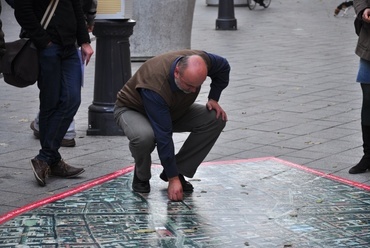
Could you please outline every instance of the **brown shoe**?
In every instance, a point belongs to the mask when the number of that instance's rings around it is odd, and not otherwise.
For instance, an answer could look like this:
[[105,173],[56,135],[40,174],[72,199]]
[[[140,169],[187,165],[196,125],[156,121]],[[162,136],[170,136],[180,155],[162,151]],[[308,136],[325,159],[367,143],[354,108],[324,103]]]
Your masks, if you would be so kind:
[[37,181],[40,186],[45,186],[46,184],[46,179],[48,175],[49,171],[49,165],[44,161],[34,158],[35,159],[31,159],[31,164],[33,171],[35,177]]
[[61,146],[64,147],[75,147],[76,145],[75,139],[63,139],[61,143]]
[[40,137],[39,131],[35,128],[34,124],[35,126],[35,122],[33,120],[30,125],[30,127],[33,131],[33,134],[38,140]]
[[50,175],[55,176],[66,178],[71,178],[76,177],[81,174],[85,171],[83,168],[76,168],[71,166],[66,163],[65,163],[63,159],[61,159],[57,164],[50,166]]
[[[75,147],[76,145],[75,139],[63,139],[61,143],[61,147]],[[33,135],[38,139],[40,138],[39,130],[36,129],[34,125],[35,125],[35,124],[33,120],[30,125],[30,127],[33,131]]]

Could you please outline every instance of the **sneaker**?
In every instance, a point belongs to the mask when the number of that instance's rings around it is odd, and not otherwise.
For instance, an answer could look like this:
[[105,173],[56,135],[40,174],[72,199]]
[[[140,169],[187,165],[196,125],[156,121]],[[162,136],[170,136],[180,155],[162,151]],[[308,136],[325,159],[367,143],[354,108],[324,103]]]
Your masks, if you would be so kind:
[[71,178],[76,177],[81,174],[85,171],[83,168],[76,168],[71,166],[66,163],[65,163],[63,159],[62,158],[59,162],[51,166],[50,167],[50,175],[55,176],[66,178]]
[[[75,139],[63,139],[61,143],[61,147],[75,147],[76,145]],[[38,139],[40,138],[39,129],[38,131],[35,127],[35,124],[33,120],[30,125],[30,127],[33,131],[33,135]]]
[[49,169],[50,169],[49,165],[44,161],[34,158],[35,159],[31,159],[31,164],[33,171],[35,177],[37,181],[40,186],[45,186],[46,184],[46,179],[49,173]]
[[[182,186],[183,190],[183,192],[193,192],[194,188],[192,184],[190,182],[186,181],[183,175],[181,174],[178,175],[178,176]],[[168,182],[168,179],[164,171],[164,169],[160,175],[160,177],[163,181]]]

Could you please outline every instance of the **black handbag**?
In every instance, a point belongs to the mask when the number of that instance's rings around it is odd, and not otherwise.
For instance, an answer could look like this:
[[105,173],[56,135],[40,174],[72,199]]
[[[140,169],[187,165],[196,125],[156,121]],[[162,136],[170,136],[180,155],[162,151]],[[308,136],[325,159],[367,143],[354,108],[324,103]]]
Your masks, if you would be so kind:
[[[6,42],[5,45],[6,50],[4,55],[1,61],[1,67],[4,79],[5,82],[13,86],[20,87],[26,87],[34,84],[38,80],[39,70],[38,51],[30,39],[23,38],[12,42]],[[46,29],[53,15],[59,1],[60,0],[52,0],[49,5],[42,19],[41,24],[44,29]]]
[[6,51],[2,59],[2,71],[5,82],[13,86],[20,87],[26,87],[34,84],[38,80],[39,69],[38,52],[36,48],[33,44],[29,39],[21,39],[14,41],[5,43]]

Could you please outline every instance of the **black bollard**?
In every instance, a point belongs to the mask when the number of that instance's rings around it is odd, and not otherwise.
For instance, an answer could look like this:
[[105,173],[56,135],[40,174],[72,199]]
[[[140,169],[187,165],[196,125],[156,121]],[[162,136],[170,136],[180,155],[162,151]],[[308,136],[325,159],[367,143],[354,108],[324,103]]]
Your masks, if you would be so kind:
[[95,70],[94,97],[92,105],[89,106],[87,135],[104,135],[102,136],[124,135],[123,131],[120,129],[114,120],[113,113],[116,96],[118,92],[128,80],[131,76],[131,64],[129,38],[133,33],[133,28],[136,22],[132,20],[96,20],[95,23],[93,33],[96,37],[96,55]]
[[218,17],[216,21],[216,30],[237,30],[237,20],[235,19],[234,8],[234,0],[219,0],[218,11]]

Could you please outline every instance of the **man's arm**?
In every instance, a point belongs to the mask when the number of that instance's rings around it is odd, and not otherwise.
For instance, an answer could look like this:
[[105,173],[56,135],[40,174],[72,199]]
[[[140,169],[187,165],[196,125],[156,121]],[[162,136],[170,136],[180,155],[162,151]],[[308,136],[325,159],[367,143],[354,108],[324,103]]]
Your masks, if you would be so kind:
[[222,91],[228,86],[229,80],[230,71],[231,69],[229,64],[227,60],[221,56],[210,53],[206,53],[210,59],[211,63],[211,67],[209,68],[208,75],[211,79],[212,81],[210,86],[211,88],[208,98],[214,100],[218,102]]
[[211,61],[211,67],[209,68],[208,75],[212,81],[210,85],[211,89],[208,96],[208,101],[206,105],[209,110],[215,110],[217,118],[221,117],[223,121],[227,121],[227,116],[225,111],[221,107],[218,103],[220,97],[223,90],[227,87],[229,82],[230,66],[227,60],[220,56],[210,53],[206,53]]
[[168,178],[169,182],[168,190],[167,190],[169,199],[175,201],[179,201],[183,199],[183,191],[181,183],[178,177],[178,173],[175,158],[175,152],[174,145],[172,137],[172,121],[169,108],[167,104],[161,96],[154,92],[150,90],[144,89],[139,90],[142,99],[145,110],[150,122],[153,129],[156,140],[158,153],[162,165]]
[[158,154],[167,176],[168,178],[173,177],[178,175],[175,159],[174,149],[174,145],[172,137],[172,122],[168,105],[161,96],[153,91],[145,89],[140,89],[140,93],[146,113],[148,117],[154,132],[156,139]]
[[27,33],[27,34],[32,40],[37,48],[44,48],[51,42],[51,38],[46,31],[42,27],[37,17],[33,8],[33,0],[15,0],[14,2],[15,16],[17,21],[20,25]]

